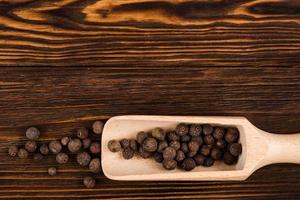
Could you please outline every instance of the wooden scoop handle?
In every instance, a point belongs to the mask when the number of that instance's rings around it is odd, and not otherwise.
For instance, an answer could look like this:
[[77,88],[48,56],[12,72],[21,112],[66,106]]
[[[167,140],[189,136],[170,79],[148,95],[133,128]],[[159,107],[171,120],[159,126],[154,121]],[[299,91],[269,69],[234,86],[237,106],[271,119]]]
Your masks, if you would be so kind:
[[266,138],[268,145],[268,149],[267,154],[264,160],[264,165],[275,163],[293,163],[300,164],[300,133],[296,134],[275,134],[265,133]]

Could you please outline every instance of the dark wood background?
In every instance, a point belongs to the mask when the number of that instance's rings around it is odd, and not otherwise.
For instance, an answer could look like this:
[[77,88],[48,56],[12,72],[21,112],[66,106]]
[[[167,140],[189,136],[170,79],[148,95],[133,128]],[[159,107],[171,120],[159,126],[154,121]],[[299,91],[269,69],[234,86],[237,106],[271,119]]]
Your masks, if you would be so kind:
[[7,147],[11,144],[24,142],[24,130],[29,126],[35,125],[42,130],[42,140],[49,140],[70,134],[75,128],[83,125],[90,126],[93,120],[100,119],[107,120],[110,116],[129,114],[189,115],[214,115],[245,116],[258,127],[266,131],[277,133],[289,133],[300,132],[300,2],[295,0],[177,0],[12,0],[0,0],[0,199],[103,199],[107,198],[136,199],[300,199],[300,166],[292,164],[278,164],[266,167],[255,172],[246,182],[122,182],[107,180],[102,173],[96,178],[98,183],[96,189],[85,189],[80,182],[84,175],[89,174],[87,170],[74,165],[74,159],[64,166],[59,167],[59,175],[55,177],[47,177],[46,168],[56,165],[52,156],[40,163],[29,160],[10,159],[7,155]]

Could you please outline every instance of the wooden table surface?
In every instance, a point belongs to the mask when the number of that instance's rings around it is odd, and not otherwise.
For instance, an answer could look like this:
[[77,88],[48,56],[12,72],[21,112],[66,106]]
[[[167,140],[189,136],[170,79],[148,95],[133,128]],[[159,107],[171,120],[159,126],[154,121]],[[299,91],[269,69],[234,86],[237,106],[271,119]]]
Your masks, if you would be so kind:
[[52,155],[41,163],[28,160],[10,159],[7,155],[7,147],[11,144],[24,143],[24,130],[33,124],[42,130],[42,140],[50,140],[71,134],[75,128],[83,125],[90,126],[93,121],[99,119],[105,120],[112,116],[130,114],[246,116],[253,124],[266,131],[277,133],[300,133],[300,2],[295,0],[104,0],[0,0],[0,199],[148,199],[300,199],[300,165],[292,164],[278,164],[265,167],[257,171],[247,181],[211,182],[121,182],[108,180],[102,173],[97,176],[97,187],[93,189],[85,189],[81,183],[82,177],[90,173],[85,169],[76,166],[73,158],[67,165],[59,167],[59,175],[55,177],[47,176],[46,169],[50,166],[57,166]]

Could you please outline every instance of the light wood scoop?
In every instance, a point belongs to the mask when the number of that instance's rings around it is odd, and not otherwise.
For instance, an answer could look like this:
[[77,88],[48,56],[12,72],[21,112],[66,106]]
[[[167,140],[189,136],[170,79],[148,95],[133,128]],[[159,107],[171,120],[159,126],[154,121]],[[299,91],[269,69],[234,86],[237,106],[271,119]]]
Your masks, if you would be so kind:
[[[257,128],[253,125],[244,117],[200,117],[178,116],[118,116],[110,119],[106,124],[103,131],[102,140],[102,168],[105,175],[109,178],[115,180],[192,180],[196,181],[213,180],[244,180],[252,174],[256,170],[266,165],[274,163],[296,163],[300,164],[300,134],[286,134],[284,135],[267,133]],[[107,146],[108,141],[112,139],[135,138],[138,131],[149,131],[156,127],[160,127],[164,129],[175,129],[176,125],[181,122],[186,123],[198,123],[202,124],[207,123],[215,125],[230,126],[234,126],[238,128],[240,133],[240,139],[243,149],[237,164],[229,166],[220,161],[216,162],[212,167],[204,167],[198,166],[193,170],[188,172],[178,169],[169,171],[164,169],[161,164],[156,162],[152,159],[144,159],[135,156],[133,159],[127,160],[123,159],[120,152],[114,153],[110,152]]]

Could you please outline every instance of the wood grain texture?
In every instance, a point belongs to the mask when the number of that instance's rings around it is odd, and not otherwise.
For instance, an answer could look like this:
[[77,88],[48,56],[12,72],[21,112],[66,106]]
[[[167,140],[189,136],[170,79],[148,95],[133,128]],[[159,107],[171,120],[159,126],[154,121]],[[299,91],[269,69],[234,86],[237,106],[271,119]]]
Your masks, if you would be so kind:
[[59,175],[55,177],[48,177],[45,170],[50,166],[56,166],[54,158],[50,157],[40,163],[27,160],[21,162],[17,159],[10,159],[7,155],[7,147],[11,144],[24,144],[24,132],[27,126],[35,125],[42,130],[42,141],[46,141],[70,134],[78,127],[83,125],[90,126],[93,120],[100,119],[107,119],[112,115],[135,114],[192,115],[224,115],[245,116],[258,127],[270,132],[283,133],[299,132],[300,101],[300,68],[270,67],[263,68],[247,67],[198,67],[116,67],[96,68],[80,67],[72,68],[62,67],[54,68],[50,66],[46,68],[18,68],[4,67],[0,71],[0,199],[133,199],[271,199],[300,199],[300,165],[284,164],[268,166],[257,171],[246,181],[240,182],[122,182],[107,180],[101,172],[97,177],[98,186],[94,189],[85,189],[81,183],[83,176],[89,174],[87,170],[74,165],[75,161],[73,156],[70,163],[59,167]]
[[97,65],[106,66],[235,66],[299,66],[300,40],[300,2],[295,0],[154,0],[30,0],[0,0],[0,66],[34,66],[38,65],[75,66]]

